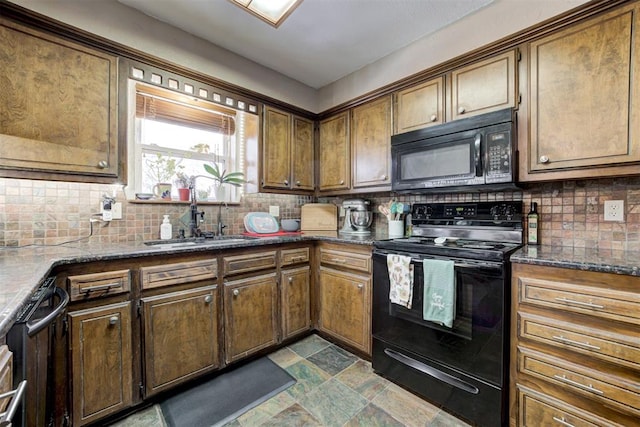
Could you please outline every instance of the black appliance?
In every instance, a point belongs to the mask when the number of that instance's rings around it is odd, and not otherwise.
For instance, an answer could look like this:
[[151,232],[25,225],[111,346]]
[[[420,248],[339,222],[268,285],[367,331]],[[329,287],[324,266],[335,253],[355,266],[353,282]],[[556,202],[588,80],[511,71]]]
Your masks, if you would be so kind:
[[53,409],[53,364],[52,351],[54,335],[54,324],[57,318],[64,312],[69,301],[69,294],[63,289],[55,286],[55,277],[49,277],[38,288],[18,313],[14,326],[10,330],[7,336],[7,344],[14,356],[14,387],[18,386],[22,381],[26,380],[26,390],[21,407],[16,414],[13,421],[13,426],[49,426],[54,424],[51,416]]
[[418,192],[499,190],[516,188],[515,181],[517,177],[516,118],[512,108],[498,111],[412,131],[392,136],[391,141],[392,169],[392,190],[398,192]]
[[[509,317],[510,283],[510,270],[509,255],[522,245],[522,202],[480,202],[476,203],[450,203],[416,204],[412,205],[412,237],[377,241],[373,253],[373,289],[372,328],[373,346],[372,365],[376,372],[424,397],[428,400],[479,426],[504,426],[508,419]],[[438,259],[454,261],[456,317],[451,328],[423,319],[423,259]],[[413,292],[411,308],[390,302],[389,294],[390,286],[387,262],[388,254],[397,254],[410,257],[414,269]]]

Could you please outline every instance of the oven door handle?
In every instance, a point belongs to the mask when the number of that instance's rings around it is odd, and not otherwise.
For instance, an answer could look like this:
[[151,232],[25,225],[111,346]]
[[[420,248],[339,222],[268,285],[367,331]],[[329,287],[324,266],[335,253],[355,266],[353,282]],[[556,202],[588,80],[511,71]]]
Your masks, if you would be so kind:
[[[459,268],[482,268],[500,269],[504,266],[502,263],[486,262],[479,264],[468,263],[460,262],[454,262],[454,267]],[[423,259],[412,258],[412,262],[418,263],[422,264]]]
[[54,293],[60,298],[60,302],[58,304],[52,311],[43,318],[34,323],[27,322],[26,325],[27,334],[30,338],[35,335],[45,328],[54,321],[57,316],[64,311],[68,304],[70,299],[68,293],[62,288],[56,286]]
[[8,397],[13,396],[11,401],[6,411],[0,414],[0,427],[10,426],[12,424],[12,420],[20,403],[22,399],[26,388],[27,380],[21,381],[16,389],[6,393],[0,394],[0,400]]
[[389,348],[385,348],[384,353],[388,356],[412,368],[450,385],[457,388],[472,394],[478,394],[479,390],[478,388],[461,379],[448,374],[405,355]]
[[474,155],[475,169],[475,175],[478,177],[484,176],[483,175],[481,160],[481,134],[479,133],[475,135],[474,145],[475,151]]

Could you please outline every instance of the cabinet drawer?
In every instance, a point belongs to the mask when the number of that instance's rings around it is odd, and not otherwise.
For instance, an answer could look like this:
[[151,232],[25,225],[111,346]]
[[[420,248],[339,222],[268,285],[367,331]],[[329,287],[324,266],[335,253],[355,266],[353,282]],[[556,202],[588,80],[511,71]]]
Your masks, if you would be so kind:
[[148,289],[172,285],[194,282],[202,280],[211,280],[217,277],[217,259],[208,259],[206,260],[193,261],[154,266],[144,267],[140,269],[141,275],[142,289]]
[[68,281],[71,301],[75,301],[95,298],[113,295],[130,291],[130,270],[125,270],[111,271],[98,273],[73,276],[69,276]]
[[[528,277],[518,277],[520,302],[545,307],[564,310],[570,312],[587,314],[601,318],[615,320],[640,325],[640,293],[627,292],[614,289],[605,285],[599,287],[573,283],[539,279]],[[611,281],[617,276],[612,275]]]
[[562,359],[519,346],[518,351],[518,371],[552,383],[568,393],[579,395],[595,400],[604,405],[640,417],[640,384],[636,378],[630,378],[612,373],[595,370],[582,365],[570,362],[566,358]]
[[580,324],[547,317],[538,316],[527,313],[518,312],[518,328],[519,338],[525,338],[557,347],[574,351],[613,363],[640,370],[640,341],[636,332],[622,330],[604,329],[587,324]]
[[277,262],[276,251],[271,251],[267,252],[263,252],[251,253],[234,256],[227,256],[223,257],[223,266],[224,276],[243,273],[276,267]]
[[309,262],[309,247],[304,248],[282,250],[280,256],[280,260],[281,266],[286,266],[298,263],[302,263]]
[[542,394],[518,385],[518,408],[519,416],[518,425],[526,427],[529,426],[553,426],[598,427],[603,426],[610,427],[622,425],[608,420],[591,413],[575,407],[555,398]]
[[352,253],[344,251],[321,248],[320,251],[320,262],[324,265],[333,265],[366,272],[371,272],[371,255],[365,254]]

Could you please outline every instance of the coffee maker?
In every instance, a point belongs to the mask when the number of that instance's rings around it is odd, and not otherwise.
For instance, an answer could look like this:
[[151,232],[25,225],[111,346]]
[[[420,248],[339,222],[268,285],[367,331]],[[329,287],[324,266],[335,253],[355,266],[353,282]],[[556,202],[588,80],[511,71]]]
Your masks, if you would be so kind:
[[345,214],[343,226],[340,232],[341,234],[356,235],[366,235],[370,234],[370,228],[373,217],[370,207],[370,203],[368,200],[360,199],[347,199],[343,201],[342,206],[345,211]]

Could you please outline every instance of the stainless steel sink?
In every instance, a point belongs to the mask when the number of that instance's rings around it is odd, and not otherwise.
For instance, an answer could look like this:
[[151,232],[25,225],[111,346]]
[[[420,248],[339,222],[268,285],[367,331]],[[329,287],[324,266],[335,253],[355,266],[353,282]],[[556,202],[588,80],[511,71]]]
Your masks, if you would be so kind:
[[255,237],[239,236],[216,236],[218,237],[205,239],[203,238],[190,238],[182,239],[160,240],[147,241],[143,243],[155,249],[169,249],[200,246],[221,246],[255,240]]

